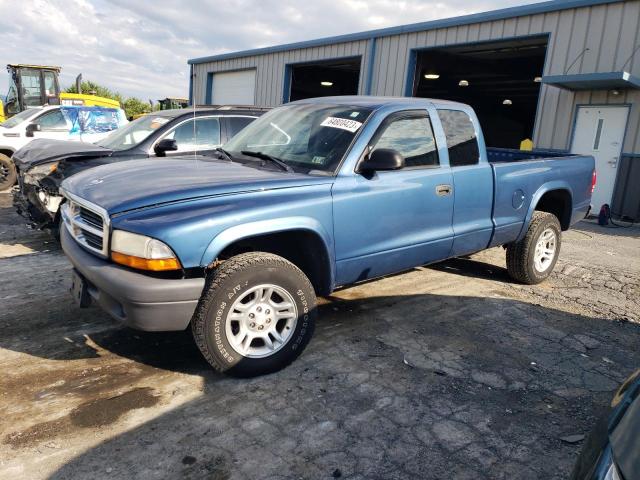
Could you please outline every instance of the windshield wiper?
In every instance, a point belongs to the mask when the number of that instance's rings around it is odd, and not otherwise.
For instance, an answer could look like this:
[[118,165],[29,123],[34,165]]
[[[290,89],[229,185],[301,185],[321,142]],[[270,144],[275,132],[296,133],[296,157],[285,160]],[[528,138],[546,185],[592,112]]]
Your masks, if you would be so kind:
[[222,148],[218,147],[216,149],[215,147],[215,152],[219,153],[225,159],[232,162],[233,160],[231,154],[227,151]]
[[290,172],[294,172],[293,168],[278,158],[261,152],[257,152],[244,150],[240,153],[246,156],[256,157],[263,160],[267,160],[275,164],[285,171]]

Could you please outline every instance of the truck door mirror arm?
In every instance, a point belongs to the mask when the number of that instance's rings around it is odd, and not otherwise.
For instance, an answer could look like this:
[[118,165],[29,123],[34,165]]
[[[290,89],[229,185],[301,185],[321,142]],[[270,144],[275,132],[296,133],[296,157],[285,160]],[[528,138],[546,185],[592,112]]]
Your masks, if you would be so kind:
[[168,139],[166,138],[159,141],[154,147],[154,151],[156,155],[160,157],[165,156],[167,151],[178,151],[178,145],[175,139]]
[[25,136],[28,137],[34,137],[34,133],[36,132],[40,132],[41,130],[41,124],[32,123],[26,126]]
[[356,173],[364,173],[378,171],[385,171],[401,169],[405,167],[405,160],[401,153],[393,149],[383,148],[379,148],[370,153],[357,167]]

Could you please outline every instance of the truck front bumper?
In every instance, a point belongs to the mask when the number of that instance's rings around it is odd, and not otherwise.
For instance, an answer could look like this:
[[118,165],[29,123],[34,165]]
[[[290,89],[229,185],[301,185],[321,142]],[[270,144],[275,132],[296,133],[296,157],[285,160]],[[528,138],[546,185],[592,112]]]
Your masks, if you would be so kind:
[[193,315],[205,283],[204,278],[181,279],[163,279],[151,277],[111,263],[85,251],[71,236],[65,226],[61,230],[61,243],[64,251],[76,270],[87,284],[88,292],[92,300],[113,317],[129,327],[146,331],[175,331],[187,329]]
[[27,222],[31,226],[39,229],[53,226],[57,210],[62,197],[60,196],[53,196],[47,193],[45,194],[47,199],[53,199],[52,210],[50,210],[39,200],[37,188],[32,185],[22,185],[20,186],[15,186],[12,191],[13,199],[13,205],[16,210]]

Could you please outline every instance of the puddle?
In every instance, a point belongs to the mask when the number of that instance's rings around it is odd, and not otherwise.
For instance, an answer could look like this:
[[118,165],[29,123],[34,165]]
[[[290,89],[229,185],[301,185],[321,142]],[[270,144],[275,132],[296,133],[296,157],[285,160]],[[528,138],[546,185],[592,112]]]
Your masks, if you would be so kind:
[[161,399],[153,394],[153,388],[144,387],[131,390],[120,395],[98,399],[83,403],[71,411],[66,417],[34,425],[23,431],[11,433],[3,439],[3,443],[18,448],[31,446],[47,440],[64,436],[72,432],[76,428],[93,428],[100,427],[114,423],[122,416],[132,410],[154,406]]

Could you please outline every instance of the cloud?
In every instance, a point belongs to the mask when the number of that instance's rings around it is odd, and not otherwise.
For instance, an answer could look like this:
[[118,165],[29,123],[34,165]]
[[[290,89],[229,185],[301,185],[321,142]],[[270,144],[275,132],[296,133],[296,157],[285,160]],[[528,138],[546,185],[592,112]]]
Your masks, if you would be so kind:
[[[137,96],[144,100],[175,96],[188,96],[188,72],[187,59],[192,58],[404,24],[478,12],[530,2],[509,0],[450,0],[446,2],[415,0],[345,0],[339,1],[263,0],[193,0],[189,1],[161,0],[151,1],[135,0],[0,0],[0,30],[2,34],[0,57],[7,63],[52,64],[62,66],[61,81],[63,87],[71,85],[77,73],[82,73],[85,80],[93,80],[125,95]],[[5,95],[8,88],[8,75],[2,74],[0,78],[0,94]]]

